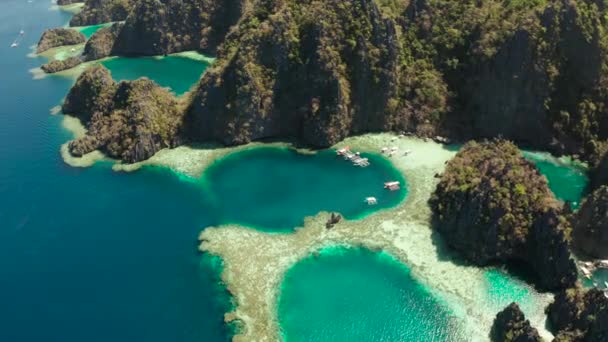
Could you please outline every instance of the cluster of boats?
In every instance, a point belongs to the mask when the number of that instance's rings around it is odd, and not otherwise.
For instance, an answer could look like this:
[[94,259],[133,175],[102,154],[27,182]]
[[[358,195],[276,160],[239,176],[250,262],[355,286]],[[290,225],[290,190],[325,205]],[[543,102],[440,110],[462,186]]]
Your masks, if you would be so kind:
[[353,165],[361,167],[366,167],[370,165],[369,160],[368,158],[362,158],[360,152],[356,152],[354,153],[351,151],[349,146],[347,146],[341,149],[340,149],[336,152],[338,156],[342,156],[345,160],[352,161]]
[[24,30],[20,30],[19,35],[13,42],[11,45],[11,48],[15,48],[19,46],[19,42],[21,38],[25,33],[25,31]]
[[[579,267],[584,276],[588,279],[592,279],[592,273],[597,269],[608,269],[608,260],[597,260],[593,262],[589,261],[580,262]],[[608,288],[608,283],[607,286]]]

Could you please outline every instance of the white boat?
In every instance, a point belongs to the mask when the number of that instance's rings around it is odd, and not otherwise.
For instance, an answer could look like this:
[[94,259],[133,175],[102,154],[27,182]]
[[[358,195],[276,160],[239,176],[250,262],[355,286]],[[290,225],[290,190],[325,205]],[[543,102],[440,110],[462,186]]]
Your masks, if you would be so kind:
[[591,279],[591,271],[584,266],[581,266],[580,268],[583,274],[587,279]]
[[413,152],[410,150],[406,150],[403,155],[406,156],[407,156]]
[[384,147],[381,149],[381,153],[385,153],[389,150],[388,147]]
[[389,182],[385,182],[384,184],[384,188],[389,190],[391,191],[395,191],[400,189],[400,182],[396,181],[393,181]]
[[22,29],[19,33],[20,35],[24,35],[25,31],[23,30]]
[[15,48],[18,47],[18,43],[17,42],[13,42],[11,45],[11,48]]
[[365,202],[369,205],[376,205],[377,203],[377,199],[374,197],[367,197],[365,200]]

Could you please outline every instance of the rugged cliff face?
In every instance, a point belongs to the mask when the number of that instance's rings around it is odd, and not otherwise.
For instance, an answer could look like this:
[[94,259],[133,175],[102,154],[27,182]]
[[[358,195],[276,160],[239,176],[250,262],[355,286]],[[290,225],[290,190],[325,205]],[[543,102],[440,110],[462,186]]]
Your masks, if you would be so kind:
[[502,311],[498,313],[495,319],[490,336],[493,342],[540,342],[542,340],[536,329],[531,326],[529,321],[525,319],[524,314],[516,303],[512,303]]
[[182,121],[182,112],[179,104],[169,91],[144,78],[135,81],[115,83],[106,69],[101,66],[96,66],[82,74],[66,99],[62,111],[80,117],[86,124],[88,131],[86,136],[71,142],[68,148],[73,155],[80,156],[95,150],[100,150],[111,157],[128,162],[135,162],[147,159],[163,148],[173,147],[178,144],[178,134]]
[[[254,11],[242,20],[235,31],[230,34],[219,53],[217,63],[203,78],[187,117],[190,137],[195,140],[214,140],[229,144],[239,144],[259,139],[280,137],[297,139],[315,147],[326,147],[352,134],[401,128],[405,128],[412,120],[397,118],[395,96],[400,82],[397,68],[400,49],[394,22],[382,16],[378,6],[371,0],[314,2],[304,6],[288,2],[265,2],[256,6]],[[393,111],[386,110],[390,106],[395,107]]]
[[111,26],[103,28],[94,33],[86,43],[83,54],[83,59],[87,61],[92,61],[108,57],[114,54],[114,44],[123,26],[123,23],[116,23]]
[[608,258],[608,186],[601,186],[587,197],[580,209],[575,215],[573,235],[576,246],[585,253],[593,257],[604,259]]
[[576,280],[577,274],[576,267],[571,259],[566,237],[571,229],[561,214],[561,208],[548,187],[546,180],[531,163],[525,160],[515,145],[504,140],[480,143],[470,142],[449,163],[430,201],[434,216],[434,224],[447,243],[475,264],[482,265],[498,262],[517,261],[526,263],[536,272],[540,286],[547,289],[557,289],[572,286]]
[[74,45],[83,43],[86,41],[86,37],[81,33],[73,29],[57,28],[53,29],[45,30],[40,39],[38,43],[36,52],[39,54],[52,48],[61,46],[70,45]]
[[585,290],[579,287],[574,287],[560,292],[555,297],[554,302],[547,307],[548,320],[552,327],[556,333],[556,341],[560,342],[575,341],[606,341],[608,338],[608,300],[603,292],[596,288]]
[[131,13],[124,25],[101,31],[90,43],[85,58],[90,60],[111,55],[159,55],[188,50],[196,50],[217,55],[216,63],[202,79],[187,112],[187,137],[193,141],[214,140],[233,145],[268,138],[294,139],[314,147],[325,147],[349,135],[372,131],[408,131],[423,136],[439,134],[464,139],[504,137],[527,146],[579,155],[595,164],[608,146],[607,79],[608,15],[603,0],[498,1],[393,0],[307,1],[281,0],[143,0],[135,2],[120,0],[89,0],[82,17],[109,17],[108,13]]
[[215,53],[217,46],[222,43],[230,27],[240,19],[244,4],[246,0],[142,0],[137,2],[123,29],[118,37],[115,45],[116,53],[123,55],[161,55],[190,50],[196,50],[211,54]]
[[71,19],[70,26],[85,26],[117,21],[124,21],[133,8],[137,0],[85,0],[84,8]]
[[591,188],[596,189],[603,185],[608,185],[608,152],[603,157],[598,163],[591,173]]

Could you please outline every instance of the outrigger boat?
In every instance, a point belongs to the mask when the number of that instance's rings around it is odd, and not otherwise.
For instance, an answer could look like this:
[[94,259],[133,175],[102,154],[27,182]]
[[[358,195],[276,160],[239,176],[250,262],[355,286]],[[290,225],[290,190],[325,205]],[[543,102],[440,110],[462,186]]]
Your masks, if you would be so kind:
[[393,181],[389,182],[385,182],[384,185],[384,189],[387,189],[391,191],[396,191],[400,189],[400,182],[396,181]]

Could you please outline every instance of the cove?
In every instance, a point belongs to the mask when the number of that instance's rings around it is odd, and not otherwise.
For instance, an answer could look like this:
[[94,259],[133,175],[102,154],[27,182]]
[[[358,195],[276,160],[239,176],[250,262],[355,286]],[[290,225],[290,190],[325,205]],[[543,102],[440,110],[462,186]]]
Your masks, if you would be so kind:
[[[371,165],[365,168],[358,167],[336,155],[335,151],[327,150],[312,154],[303,154],[287,148],[259,147],[230,154],[212,164],[204,173],[200,183],[205,189],[206,200],[219,221],[225,224],[238,224],[268,231],[291,231],[296,227],[301,226],[305,217],[315,215],[322,211],[338,212],[348,219],[359,219],[377,210],[395,206],[407,196],[406,182],[402,175],[383,157],[373,154],[364,154],[370,161]],[[402,185],[401,190],[393,192],[383,189],[384,181],[400,181]],[[364,202],[365,197],[377,197],[378,205],[370,206]]]
[[87,39],[89,38],[96,32],[102,28],[111,26],[114,23],[102,23],[102,24],[87,26],[77,27],[73,27],[73,29],[75,29],[79,31],[84,34]]
[[575,210],[580,206],[582,198],[589,182],[585,169],[571,162],[566,162],[554,157],[547,153],[527,151],[523,151],[524,157],[534,163],[542,174],[547,178],[549,186],[557,198],[563,201],[569,201]]
[[145,57],[133,58],[121,57],[113,58],[100,62],[111,71],[113,79],[117,81],[130,80],[134,80],[142,77],[146,77],[154,81],[164,87],[169,87],[176,95],[182,95],[191,89],[197,82],[210,64],[203,58],[191,58],[178,55],[172,55],[161,57]]
[[278,316],[282,334],[286,342],[345,341],[463,341],[457,322],[445,306],[441,304],[419,283],[412,277],[408,268],[389,255],[360,248],[333,247],[322,251],[318,255],[309,257],[301,261],[289,269],[281,286],[281,292],[278,302]]

